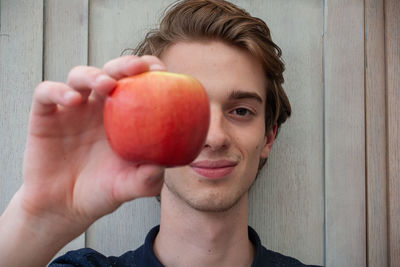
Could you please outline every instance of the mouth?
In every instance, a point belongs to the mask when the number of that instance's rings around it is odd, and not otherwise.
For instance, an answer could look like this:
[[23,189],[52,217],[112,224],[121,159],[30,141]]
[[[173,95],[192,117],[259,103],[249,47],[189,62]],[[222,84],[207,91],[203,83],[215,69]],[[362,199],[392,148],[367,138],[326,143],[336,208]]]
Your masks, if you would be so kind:
[[190,166],[194,171],[195,172],[201,176],[211,179],[215,179],[222,178],[226,176],[232,172],[237,165],[238,163],[234,161],[226,160],[219,160],[215,161],[205,160],[203,161],[198,161],[191,164],[190,165]]

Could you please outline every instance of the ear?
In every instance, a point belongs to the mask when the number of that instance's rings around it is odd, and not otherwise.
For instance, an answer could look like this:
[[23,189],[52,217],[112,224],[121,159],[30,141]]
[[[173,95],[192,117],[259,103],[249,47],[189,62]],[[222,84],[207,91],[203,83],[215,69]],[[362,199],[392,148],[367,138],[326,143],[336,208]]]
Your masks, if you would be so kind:
[[264,159],[268,157],[275,139],[277,131],[277,124],[275,124],[266,134],[264,138],[264,142],[260,157]]

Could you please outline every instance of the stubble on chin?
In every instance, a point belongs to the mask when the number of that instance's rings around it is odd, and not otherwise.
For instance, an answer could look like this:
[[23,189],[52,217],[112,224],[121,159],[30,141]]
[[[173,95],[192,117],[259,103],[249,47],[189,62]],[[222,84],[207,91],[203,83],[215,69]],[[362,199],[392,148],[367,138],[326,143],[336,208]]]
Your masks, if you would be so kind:
[[164,180],[165,189],[168,190],[168,194],[171,194],[174,199],[178,201],[182,202],[189,207],[197,211],[204,212],[208,212],[219,213],[226,212],[232,209],[245,197],[246,197],[248,192],[254,183],[254,180],[247,188],[243,188],[239,189],[235,192],[214,192],[211,190],[201,195],[194,193],[192,194],[187,191],[177,189],[174,184],[167,179]]

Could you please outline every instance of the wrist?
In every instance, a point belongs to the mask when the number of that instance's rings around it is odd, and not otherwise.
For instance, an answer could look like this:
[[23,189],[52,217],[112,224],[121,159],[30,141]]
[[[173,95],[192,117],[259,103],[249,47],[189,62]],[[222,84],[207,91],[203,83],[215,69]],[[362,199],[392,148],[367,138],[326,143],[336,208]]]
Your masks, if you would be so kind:
[[76,236],[67,232],[62,232],[60,227],[53,221],[47,218],[30,214],[22,208],[21,193],[19,190],[13,197],[5,211],[0,217],[0,266],[45,266],[61,248]]

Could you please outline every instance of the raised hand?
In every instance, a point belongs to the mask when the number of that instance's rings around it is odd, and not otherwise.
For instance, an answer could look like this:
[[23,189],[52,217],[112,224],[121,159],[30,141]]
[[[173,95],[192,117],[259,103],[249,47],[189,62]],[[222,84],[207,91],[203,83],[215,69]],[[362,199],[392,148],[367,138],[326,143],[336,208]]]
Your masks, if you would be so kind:
[[[29,243],[36,246],[35,250],[53,244],[53,250],[49,253],[45,252],[42,258],[49,260],[61,247],[84,231],[98,218],[117,209],[122,203],[140,197],[158,195],[162,185],[163,167],[153,165],[141,165],[125,161],[115,155],[108,145],[103,126],[103,105],[105,97],[113,90],[118,79],[151,70],[164,70],[164,65],[160,60],[151,56],[138,57],[132,56],[125,56],[106,63],[103,69],[81,66],[72,69],[65,84],[46,81],[39,84],[35,90],[30,117],[24,163],[24,183],[13,198],[9,206],[0,218],[0,251],[7,252],[10,260],[13,252],[6,239],[9,234],[16,236],[14,246],[18,246],[18,238],[27,234],[31,241],[24,244],[29,248]],[[16,251],[17,255],[21,255],[21,251]],[[21,267],[23,262],[17,261]],[[0,265],[3,266],[1,258]]]

